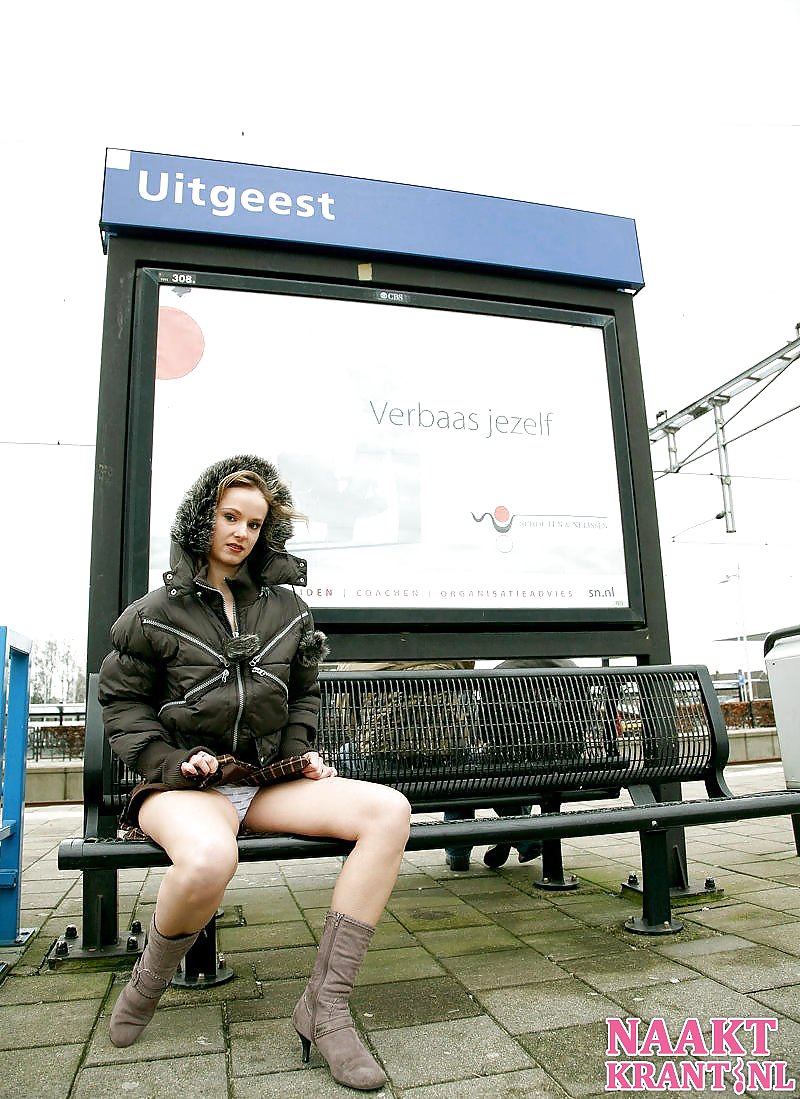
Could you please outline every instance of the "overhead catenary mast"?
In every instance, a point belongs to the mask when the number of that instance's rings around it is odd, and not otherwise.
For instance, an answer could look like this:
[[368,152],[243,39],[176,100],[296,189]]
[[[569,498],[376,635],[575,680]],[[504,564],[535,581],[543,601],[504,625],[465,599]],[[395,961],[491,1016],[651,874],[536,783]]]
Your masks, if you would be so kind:
[[664,411],[657,413],[656,424],[648,429],[651,444],[663,439],[667,440],[669,467],[666,472],[678,474],[689,459],[679,460],[676,437],[679,430],[711,411],[714,415],[716,447],[718,455],[723,502],[723,510],[720,516],[725,518],[727,533],[734,533],[736,529],[733,506],[731,477],[728,458],[728,441],[726,435],[725,407],[732,398],[772,377],[777,377],[800,357],[800,325],[796,325],[796,339],[753,366],[671,416]]

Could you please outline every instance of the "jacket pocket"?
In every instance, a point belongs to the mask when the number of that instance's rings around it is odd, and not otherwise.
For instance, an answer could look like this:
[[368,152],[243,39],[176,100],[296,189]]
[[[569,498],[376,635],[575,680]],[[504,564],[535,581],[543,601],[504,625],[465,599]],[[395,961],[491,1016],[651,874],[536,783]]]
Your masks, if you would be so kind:
[[252,695],[248,702],[248,710],[253,718],[258,715],[256,720],[250,722],[259,729],[262,736],[270,732],[279,730],[284,727],[288,720],[288,699],[289,693],[288,682],[289,670],[286,664],[275,662],[266,667],[251,665],[252,683]]

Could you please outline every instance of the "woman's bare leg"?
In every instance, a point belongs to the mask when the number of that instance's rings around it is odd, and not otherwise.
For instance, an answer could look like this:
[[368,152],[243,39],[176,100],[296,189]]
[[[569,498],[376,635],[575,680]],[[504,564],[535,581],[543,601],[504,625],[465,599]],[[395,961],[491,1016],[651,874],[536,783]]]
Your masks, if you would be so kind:
[[139,828],[166,850],[172,862],[160,884],[155,911],[156,926],[162,935],[173,938],[197,931],[207,923],[217,911],[225,890],[237,867],[238,857],[236,838],[239,826],[237,814],[228,800],[215,792],[184,790],[153,794],[144,801],[139,813]]
[[376,784],[335,777],[316,780],[301,779],[263,789],[253,800],[244,821],[245,826],[252,831],[334,837],[355,841],[355,846],[345,862],[334,889],[331,906],[333,910],[373,926],[378,922],[396,880],[409,831],[410,807],[406,798],[396,790]]
[[109,1037],[115,1046],[126,1047],[135,1042],[150,1020],[179,963],[216,910],[225,888],[236,869],[238,817],[230,803],[219,794],[199,791],[167,791],[149,796],[139,811],[139,827],[165,848],[173,864],[167,871],[160,886],[154,916],[143,953],[134,965],[131,978],[117,999],[109,1023]]
[[318,780],[302,779],[262,790],[253,800],[244,822],[249,829],[343,838],[355,843],[338,877],[315,963],[304,991],[294,1009],[291,1019],[299,1036],[304,1060],[308,1060],[312,1041],[329,1066],[335,1081],[360,1090],[372,1090],[385,1084],[387,1076],[357,1036],[347,1002],[374,931],[396,879],[409,830],[410,807],[405,797],[390,788],[331,776]]

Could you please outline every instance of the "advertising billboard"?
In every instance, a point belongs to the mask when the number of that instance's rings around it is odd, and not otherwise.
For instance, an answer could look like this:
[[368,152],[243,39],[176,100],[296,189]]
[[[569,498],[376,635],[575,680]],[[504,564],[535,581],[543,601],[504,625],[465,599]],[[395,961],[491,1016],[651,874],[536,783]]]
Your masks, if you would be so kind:
[[290,482],[296,506],[304,514],[287,549],[308,560],[308,588],[303,593],[321,623],[532,623],[543,620],[633,621],[642,613],[615,320],[603,314],[363,285],[332,285],[155,268],[147,273],[158,322],[141,347],[155,367],[150,525],[150,586],[156,586],[168,564],[168,531],[181,495],[205,465],[235,453],[255,453],[274,462]]

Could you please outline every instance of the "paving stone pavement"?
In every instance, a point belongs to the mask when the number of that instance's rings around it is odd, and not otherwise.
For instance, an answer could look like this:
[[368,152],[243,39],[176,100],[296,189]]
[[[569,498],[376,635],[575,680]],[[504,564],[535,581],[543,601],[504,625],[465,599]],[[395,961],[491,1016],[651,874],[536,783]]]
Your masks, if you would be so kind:
[[[390,1078],[378,1095],[400,1099],[498,1099],[605,1095],[609,1065],[625,1060],[652,1063],[655,1077],[616,1076],[636,1092],[655,1079],[669,1095],[669,1064],[690,1063],[698,1083],[693,1093],[761,1095],[769,1089],[795,1095],[800,1074],[800,868],[788,817],[698,827],[686,832],[691,881],[714,877],[723,894],[711,903],[703,897],[674,910],[686,927],[677,935],[639,936],[624,931],[625,917],[641,913],[635,899],[620,896],[620,884],[641,867],[637,836],[597,837],[563,842],[565,867],[581,879],[577,892],[542,892],[534,885],[539,863],[520,865],[513,856],[500,872],[486,869],[477,847],[468,873],[449,872],[440,851],[408,854],[351,1001],[357,1025]],[[208,992],[170,989],[142,1038],[127,1050],[114,1049],[107,1036],[108,1015],[129,973],[129,963],[71,961],[51,970],[47,951],[69,923],[80,923],[81,876],[57,871],[57,843],[82,829],[81,806],[55,805],[26,810],[21,926],[34,929],[24,946],[0,947],[0,960],[6,967],[0,989],[0,1098],[63,1099],[144,1099],[181,1094],[218,1099],[329,1099],[355,1093],[334,1083],[316,1051],[304,1067],[289,1016],[310,968],[339,860],[325,859],[242,866],[230,886],[220,922],[220,945],[236,979]],[[606,1056],[609,1018],[638,1020],[640,1040],[656,1018],[674,1043],[688,1019],[699,1019],[702,1045],[711,1045],[712,1019],[763,1019],[769,1054],[754,1049],[755,1031],[736,1030],[746,1055],[728,1056],[690,1044],[681,1056],[655,1044],[650,1054]],[[162,871],[150,870],[120,874],[120,928],[134,916],[147,926]],[[728,782],[739,793],[783,788],[779,763],[729,767]],[[730,1072],[712,1065],[727,1058]],[[685,796],[701,796],[690,784]]]

